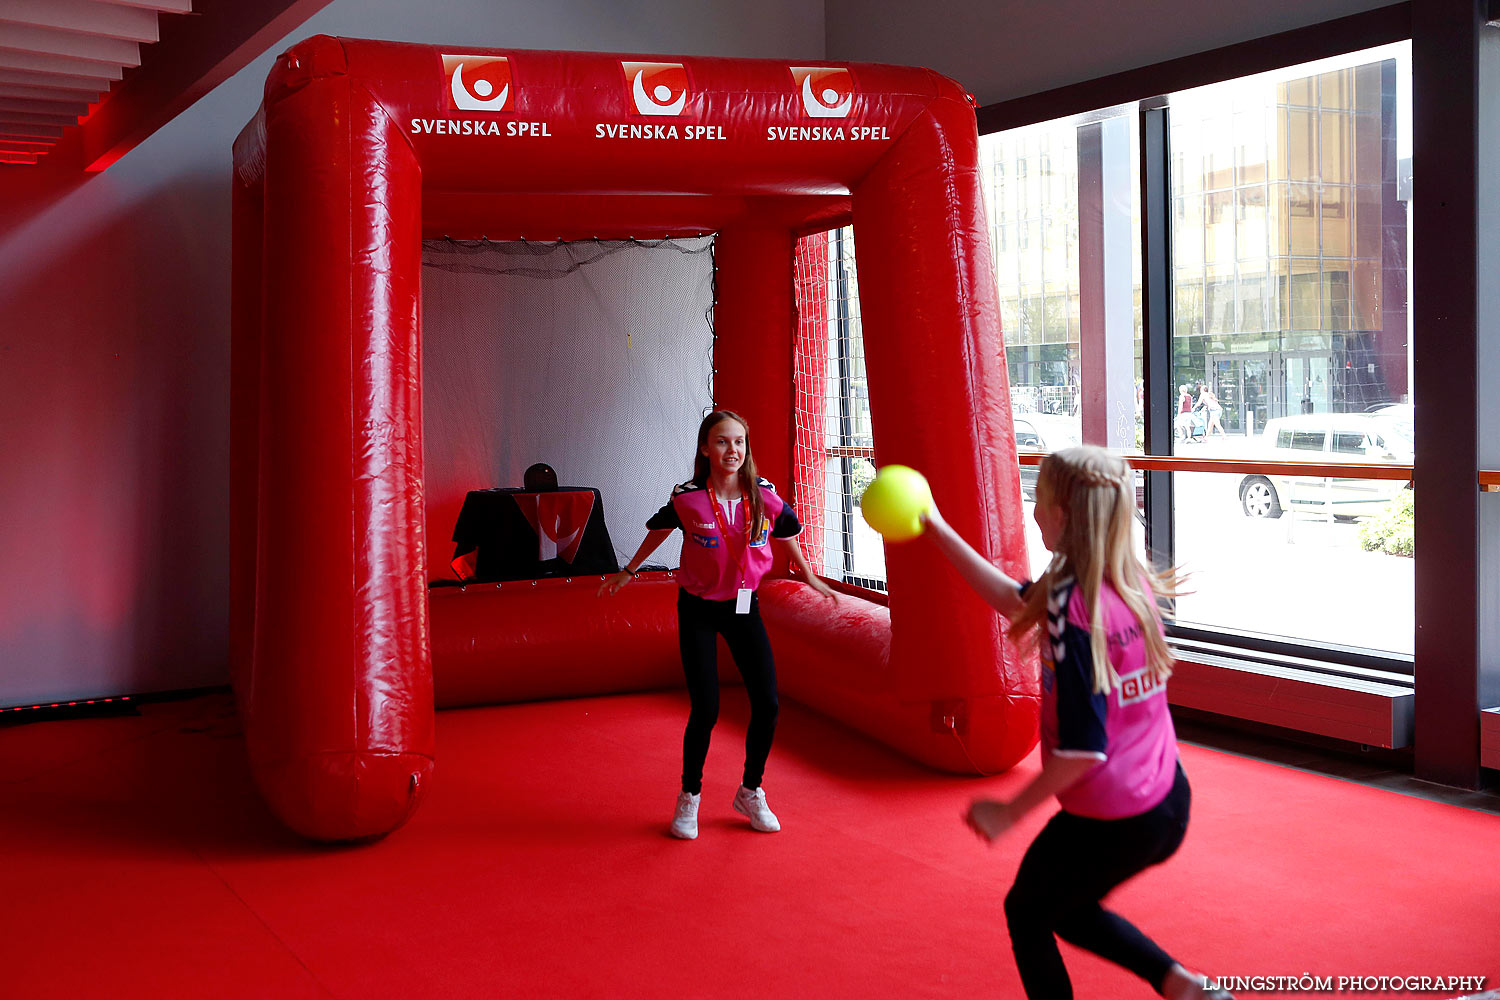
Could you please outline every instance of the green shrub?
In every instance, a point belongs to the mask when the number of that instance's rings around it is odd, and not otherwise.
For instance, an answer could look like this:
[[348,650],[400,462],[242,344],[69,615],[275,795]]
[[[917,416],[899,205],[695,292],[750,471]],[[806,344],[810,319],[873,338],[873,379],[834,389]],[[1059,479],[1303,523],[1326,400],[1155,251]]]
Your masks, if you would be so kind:
[[857,505],[865,490],[875,477],[876,471],[873,463],[863,458],[853,458],[852,463],[853,497],[854,503]]
[[1406,489],[1390,502],[1382,513],[1361,522],[1359,530],[1359,539],[1364,551],[1379,551],[1398,556],[1412,557],[1414,553],[1414,490]]

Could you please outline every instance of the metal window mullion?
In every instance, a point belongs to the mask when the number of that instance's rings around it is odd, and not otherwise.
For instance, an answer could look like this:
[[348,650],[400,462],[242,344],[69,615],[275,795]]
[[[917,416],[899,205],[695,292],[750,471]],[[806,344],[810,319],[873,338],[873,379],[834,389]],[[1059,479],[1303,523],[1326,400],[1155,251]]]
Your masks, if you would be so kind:
[[[837,358],[839,385],[839,421],[838,444],[842,449],[852,446],[852,416],[850,348],[851,326],[850,305],[848,297],[849,282],[846,266],[844,229],[840,228],[835,234],[837,269]],[[845,581],[854,576],[853,538],[854,534],[852,460],[846,455],[840,459],[841,481],[841,522],[842,550]]]
[[[1144,423],[1145,450],[1148,455],[1172,454],[1175,399],[1172,368],[1173,310],[1171,243],[1172,207],[1169,170],[1170,155],[1168,107],[1142,105],[1140,112],[1140,163],[1142,223],[1143,337]],[[1146,471],[1146,539],[1153,564],[1162,569],[1175,563],[1175,541],[1173,483],[1172,472]]]

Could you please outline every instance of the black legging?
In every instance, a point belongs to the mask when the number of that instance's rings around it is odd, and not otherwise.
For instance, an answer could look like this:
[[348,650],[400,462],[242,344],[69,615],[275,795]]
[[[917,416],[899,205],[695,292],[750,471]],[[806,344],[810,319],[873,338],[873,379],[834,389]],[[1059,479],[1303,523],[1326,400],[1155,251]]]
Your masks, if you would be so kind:
[[735,601],[712,601],[678,590],[679,642],[684,673],[691,702],[691,711],[684,736],[682,790],[695,794],[701,793],[702,775],[712,731],[718,717],[719,699],[716,635],[723,634],[750,697],[751,713],[747,732],[743,784],[752,789],[760,785],[773,738],[779,708],[773,655],[759,609],[758,594],[753,595],[749,614],[735,614]]
[[1134,926],[1099,903],[1113,889],[1146,868],[1164,861],[1178,849],[1186,833],[1192,793],[1179,763],[1173,787],[1164,801],[1145,813],[1119,820],[1091,819],[1059,811],[1028,848],[1004,906],[1017,965],[1028,999],[1071,1000],[1073,992],[1053,934],[1134,972],[1158,992],[1175,961]]

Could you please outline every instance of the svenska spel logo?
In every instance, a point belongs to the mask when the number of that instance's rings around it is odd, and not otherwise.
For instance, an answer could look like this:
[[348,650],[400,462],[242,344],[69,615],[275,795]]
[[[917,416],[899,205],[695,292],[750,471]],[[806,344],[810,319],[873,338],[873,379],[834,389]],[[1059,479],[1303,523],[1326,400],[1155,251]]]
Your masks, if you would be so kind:
[[634,108],[638,114],[660,116],[678,116],[684,110],[689,94],[688,78],[685,67],[678,63],[621,62]]
[[443,54],[442,59],[448,86],[449,107],[456,110],[473,111],[504,112],[513,110],[513,91],[510,68],[507,57],[480,55]]
[[854,97],[854,83],[851,72],[845,67],[789,67],[794,83],[798,87],[805,114],[813,118],[846,118],[851,111]]

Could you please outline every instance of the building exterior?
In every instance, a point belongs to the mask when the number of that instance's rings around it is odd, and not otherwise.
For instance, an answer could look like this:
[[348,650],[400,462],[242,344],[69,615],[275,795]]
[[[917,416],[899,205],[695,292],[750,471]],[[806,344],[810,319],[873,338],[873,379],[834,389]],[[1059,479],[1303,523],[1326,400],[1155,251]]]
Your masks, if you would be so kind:
[[[1223,424],[1230,433],[1253,433],[1274,417],[1303,412],[1348,411],[1408,400],[1407,217],[1397,150],[1397,60],[1389,57],[1278,82],[1256,76],[1172,96],[1170,105],[1174,358],[1174,383],[1212,385],[1224,407]],[[985,176],[1011,380],[1020,406],[1075,413],[1080,371],[1078,122],[1041,124],[985,137]],[[1131,152],[1101,210],[1121,212],[1128,197],[1133,232],[1140,232],[1134,121],[1130,121]],[[1140,268],[1138,239],[1133,261],[1136,358],[1140,357]]]

